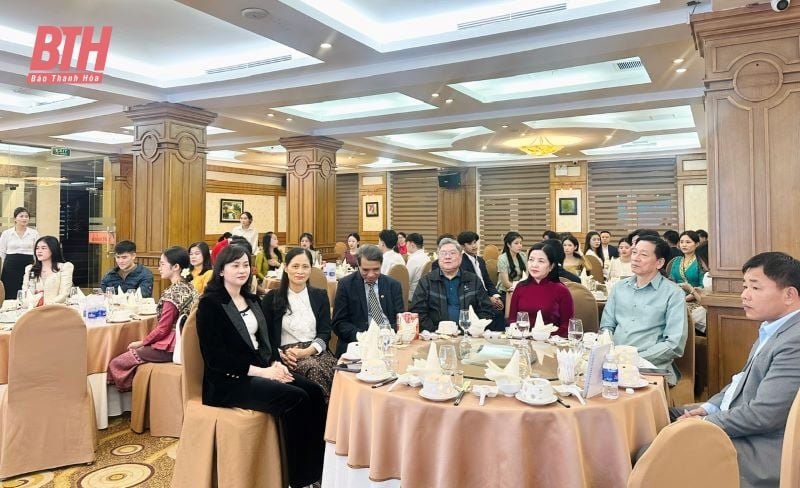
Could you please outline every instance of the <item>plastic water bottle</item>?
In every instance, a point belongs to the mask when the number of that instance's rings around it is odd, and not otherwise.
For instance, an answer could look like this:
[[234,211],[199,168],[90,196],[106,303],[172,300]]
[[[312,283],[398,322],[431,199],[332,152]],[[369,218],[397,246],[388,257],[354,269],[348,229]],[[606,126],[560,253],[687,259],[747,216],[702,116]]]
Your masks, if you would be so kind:
[[609,354],[606,357],[602,367],[602,397],[606,399],[616,399],[619,397],[618,378],[618,366],[613,355]]
[[86,325],[102,325],[105,323],[106,319],[107,310],[105,302],[105,297],[100,288],[95,288],[90,296],[86,298],[85,317]]

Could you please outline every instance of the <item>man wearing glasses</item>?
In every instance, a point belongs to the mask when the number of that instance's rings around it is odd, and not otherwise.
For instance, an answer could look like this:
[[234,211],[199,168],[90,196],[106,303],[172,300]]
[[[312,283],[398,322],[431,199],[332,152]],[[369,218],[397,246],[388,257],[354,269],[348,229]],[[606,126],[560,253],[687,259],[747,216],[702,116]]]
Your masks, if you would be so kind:
[[435,331],[440,321],[448,321],[458,322],[460,310],[467,310],[471,306],[480,319],[492,319],[494,315],[492,303],[483,285],[475,274],[461,269],[462,251],[461,246],[454,239],[444,238],[438,244],[438,261],[439,267],[421,278],[414,293],[411,306],[411,312],[419,313],[419,321],[421,330]]

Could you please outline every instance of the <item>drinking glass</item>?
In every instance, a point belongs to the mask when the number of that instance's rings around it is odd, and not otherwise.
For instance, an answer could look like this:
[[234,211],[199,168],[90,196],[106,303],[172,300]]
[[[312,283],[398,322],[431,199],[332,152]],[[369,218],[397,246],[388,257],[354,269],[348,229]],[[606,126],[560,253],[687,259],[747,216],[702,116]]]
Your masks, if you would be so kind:
[[530,327],[530,321],[528,312],[517,312],[517,327],[522,334],[522,338],[524,339]]
[[531,355],[526,343],[522,342],[517,348],[519,361],[519,370],[518,370],[520,378],[524,381],[527,378],[532,375],[531,359]]
[[79,301],[79,288],[74,286],[70,288],[68,295],[67,301],[67,305],[76,305]]
[[458,324],[463,333],[463,337],[459,345],[460,357],[463,359],[469,355],[471,349],[471,345],[469,340],[468,331],[471,325],[469,310],[460,310]]
[[568,326],[568,338],[570,342],[571,347],[576,348],[582,345],[583,327],[582,320],[575,318],[570,318]]
[[394,374],[398,374],[398,359],[396,354],[397,350],[394,346],[386,347],[384,355],[384,361],[390,373]]
[[25,291],[21,290],[17,291],[17,309],[18,311],[23,309],[25,300]]
[[384,322],[380,327],[380,337],[382,341],[382,344],[384,352],[388,349],[392,342],[394,334],[389,324]]
[[456,368],[458,363],[455,346],[451,344],[445,344],[440,347],[439,356],[440,365],[445,374],[452,375]]

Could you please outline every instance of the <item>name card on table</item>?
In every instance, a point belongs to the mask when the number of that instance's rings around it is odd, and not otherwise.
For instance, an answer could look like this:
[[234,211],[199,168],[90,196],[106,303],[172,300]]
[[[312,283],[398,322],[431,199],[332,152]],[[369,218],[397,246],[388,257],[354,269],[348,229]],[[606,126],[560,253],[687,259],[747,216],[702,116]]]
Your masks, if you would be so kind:
[[585,378],[585,382],[583,392],[583,397],[587,399],[602,393],[602,368],[605,357],[610,351],[612,344],[606,344],[604,345],[595,345],[590,351]]

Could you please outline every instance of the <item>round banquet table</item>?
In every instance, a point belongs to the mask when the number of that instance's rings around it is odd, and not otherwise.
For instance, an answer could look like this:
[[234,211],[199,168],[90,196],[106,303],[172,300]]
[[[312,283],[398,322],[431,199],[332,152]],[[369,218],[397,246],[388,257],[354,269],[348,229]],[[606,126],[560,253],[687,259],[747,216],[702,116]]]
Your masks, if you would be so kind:
[[[111,359],[126,351],[128,346],[131,342],[143,339],[156,325],[156,315],[138,320],[133,320],[129,322],[87,326],[87,364],[88,380],[91,385],[98,428],[103,429],[108,427],[108,416],[120,415],[123,411],[130,410],[130,393],[121,394],[113,387],[109,389],[107,383],[107,368]],[[8,380],[8,365],[11,331],[0,331],[0,395],[4,394]]]
[[[400,384],[390,393],[387,385],[376,389],[357,379],[353,373],[337,371],[332,388],[325,435],[327,444],[322,484],[324,488],[368,486],[375,487],[562,487],[623,488],[632,469],[631,457],[639,448],[653,440],[658,432],[669,423],[662,378],[648,378],[658,384],[638,389],[630,396],[621,388],[619,400],[606,400],[598,395],[582,405],[573,397],[561,398],[572,408],[568,409],[556,403],[545,406],[531,406],[501,395],[489,399],[482,408],[476,395],[468,392],[458,407],[452,401],[432,402],[419,397],[419,389]],[[405,371],[417,349],[428,347],[426,342],[416,341],[398,354],[401,371]],[[492,384],[487,381],[472,380],[474,384]]]

